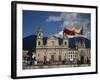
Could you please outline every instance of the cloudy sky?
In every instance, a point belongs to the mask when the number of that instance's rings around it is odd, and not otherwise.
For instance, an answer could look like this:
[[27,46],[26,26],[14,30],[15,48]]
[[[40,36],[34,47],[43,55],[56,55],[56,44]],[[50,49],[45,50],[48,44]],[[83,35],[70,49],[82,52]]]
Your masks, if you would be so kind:
[[[79,28],[82,26],[83,26],[83,33],[84,31],[83,35],[84,34],[83,36],[89,39],[90,39],[90,35],[91,29],[90,25],[91,23],[90,24],[91,19],[91,15],[86,13],[79,13],[63,12],[56,12],[40,11],[32,11],[24,10],[23,13],[23,37],[24,37],[35,34],[36,36],[37,28],[41,27],[42,28],[44,32],[44,36],[54,35],[58,36],[62,36],[62,32],[65,26],[67,28],[72,28],[74,27],[78,29]],[[79,36],[81,35],[77,35],[75,36]]]

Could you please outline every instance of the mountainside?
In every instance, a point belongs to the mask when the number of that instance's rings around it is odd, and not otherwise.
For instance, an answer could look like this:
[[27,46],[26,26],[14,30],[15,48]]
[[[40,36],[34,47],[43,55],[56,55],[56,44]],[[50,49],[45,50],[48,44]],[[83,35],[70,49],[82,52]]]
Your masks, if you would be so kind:
[[[37,36],[36,35],[33,35],[23,38],[23,50],[34,51],[36,50],[36,44]],[[80,43],[85,42],[86,47],[88,48],[92,47],[90,46],[91,42],[89,39],[82,37],[72,37],[74,38],[69,38],[69,48],[75,48],[75,43],[78,42],[82,42]],[[45,46],[47,39],[47,37],[44,37],[43,39],[43,43]],[[59,45],[62,44],[62,39],[60,38],[58,38],[59,42]]]
[[33,35],[23,38],[23,50],[35,51],[36,49],[36,44],[37,36],[36,35]]
[[91,40],[88,39],[83,37],[75,37],[73,38],[69,38],[69,47],[71,48],[75,48],[75,44],[76,42],[80,42],[83,43],[84,42],[86,46],[86,48],[90,48],[91,46]]

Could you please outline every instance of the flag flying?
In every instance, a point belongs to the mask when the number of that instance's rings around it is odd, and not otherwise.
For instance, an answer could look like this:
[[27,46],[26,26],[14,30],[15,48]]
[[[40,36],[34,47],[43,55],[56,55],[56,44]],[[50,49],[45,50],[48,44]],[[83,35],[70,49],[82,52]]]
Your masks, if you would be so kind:
[[76,34],[83,35],[83,27],[81,27],[78,29],[74,28],[70,29],[64,28],[63,32],[68,35],[75,35]]

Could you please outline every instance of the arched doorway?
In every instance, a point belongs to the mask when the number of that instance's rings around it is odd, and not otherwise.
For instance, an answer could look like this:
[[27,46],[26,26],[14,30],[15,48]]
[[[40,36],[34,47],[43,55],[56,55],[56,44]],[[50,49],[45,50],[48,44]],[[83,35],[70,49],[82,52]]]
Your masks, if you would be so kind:
[[84,64],[84,56],[80,56],[80,60],[81,64]]
[[47,56],[44,56],[44,62],[47,61]]
[[54,61],[54,55],[51,55],[51,61]]
[[80,63],[83,64],[84,64],[84,51],[82,50],[80,54]]
[[61,55],[59,55],[59,61],[61,61]]

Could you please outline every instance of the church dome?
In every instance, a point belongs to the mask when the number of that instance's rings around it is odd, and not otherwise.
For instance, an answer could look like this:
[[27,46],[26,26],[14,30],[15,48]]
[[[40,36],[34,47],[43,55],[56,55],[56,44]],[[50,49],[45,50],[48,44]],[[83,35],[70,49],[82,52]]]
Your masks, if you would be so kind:
[[47,40],[47,45],[50,46],[58,46],[59,45],[57,37],[53,36],[49,36]]
[[54,36],[49,36],[48,39],[53,40],[55,40],[58,39]]

